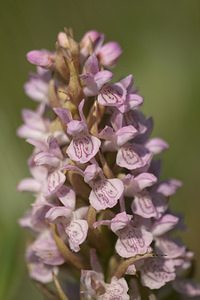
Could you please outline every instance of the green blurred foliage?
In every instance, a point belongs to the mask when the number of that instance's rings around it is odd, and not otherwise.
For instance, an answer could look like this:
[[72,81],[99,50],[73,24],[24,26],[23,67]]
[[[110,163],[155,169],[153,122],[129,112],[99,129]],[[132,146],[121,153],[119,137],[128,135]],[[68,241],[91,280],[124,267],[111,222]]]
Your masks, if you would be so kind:
[[0,128],[0,163],[1,169],[0,192],[1,198],[0,221],[1,228],[0,241],[0,300],[45,299],[29,279],[24,260],[24,254],[27,235],[18,226],[17,219],[23,215],[25,210],[29,208],[32,199],[31,195],[19,194],[16,190],[17,181],[29,175],[26,161],[31,153],[31,147],[22,140],[16,137],[16,129],[22,123],[20,111],[24,107],[33,108],[37,105],[26,97],[23,91],[23,84],[28,78],[28,72],[35,70],[26,60],[25,55],[29,50],[45,48],[53,51],[57,35],[66,26],[71,26],[78,41],[89,29],[95,29],[106,34],[106,41],[114,40],[119,42],[124,51],[115,70],[115,79],[133,73],[135,80],[135,84],[140,87],[140,93],[145,99],[143,110],[146,114],[154,116],[155,126],[153,136],[160,136],[170,144],[170,148],[163,156],[163,178],[173,177],[182,180],[184,184],[181,190],[171,200],[171,206],[174,211],[183,213],[185,217],[185,222],[191,230],[181,235],[185,243],[194,251],[197,262],[195,277],[200,281],[200,244],[198,240],[200,202],[199,197],[199,178],[200,162],[199,153],[200,141],[199,137],[200,121],[199,115],[200,109],[200,86],[199,82],[200,64],[200,0],[194,0],[150,0],[122,0],[90,0],[86,1],[70,0],[33,0],[8,0],[1,3],[0,20],[1,51]]

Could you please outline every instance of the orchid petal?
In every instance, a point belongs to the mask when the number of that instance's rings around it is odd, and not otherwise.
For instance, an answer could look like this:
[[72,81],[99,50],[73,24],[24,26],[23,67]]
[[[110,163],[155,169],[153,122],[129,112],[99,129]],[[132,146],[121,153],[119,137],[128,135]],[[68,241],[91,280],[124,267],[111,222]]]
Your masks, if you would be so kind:
[[83,243],[87,237],[88,225],[87,221],[83,220],[74,220],[76,221],[72,221],[68,227],[66,228],[66,232],[69,238],[69,243],[70,247],[73,251],[78,252],[80,249],[79,245]]
[[99,90],[98,100],[99,104],[106,106],[117,106],[124,103],[126,100],[126,95],[127,93],[125,88],[119,83],[115,83],[117,84],[104,84],[100,91]]
[[85,163],[89,161],[96,155],[99,150],[101,143],[99,139],[89,134],[85,133],[84,133],[80,136],[75,136],[68,147],[67,152],[68,155],[72,160],[77,161],[81,163]]
[[89,200],[92,206],[98,211],[103,209],[110,208],[116,205],[118,200],[121,196],[123,192],[124,188],[122,181],[118,179],[113,179],[105,180],[107,179],[104,179],[97,181],[92,184],[92,190],[89,197]]
[[140,270],[141,272],[141,280],[143,285],[148,287],[151,289],[158,289],[165,285],[165,283],[171,281],[175,279],[174,267],[172,261],[158,258],[154,257],[156,258],[146,258],[145,263]]

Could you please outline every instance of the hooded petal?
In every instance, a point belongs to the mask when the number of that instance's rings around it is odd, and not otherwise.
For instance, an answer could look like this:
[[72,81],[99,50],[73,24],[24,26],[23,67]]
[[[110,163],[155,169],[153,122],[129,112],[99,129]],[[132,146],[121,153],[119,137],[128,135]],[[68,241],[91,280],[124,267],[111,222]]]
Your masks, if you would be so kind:
[[71,221],[73,216],[72,213],[71,209],[61,206],[59,207],[53,207],[47,212],[45,216],[46,220],[50,223],[58,224],[60,223],[64,225],[69,225]]
[[179,218],[175,216],[168,214],[167,214],[160,218],[159,220],[155,221],[153,225],[152,230],[153,235],[158,236],[159,236],[169,231],[175,227],[179,221]]
[[58,193],[56,193],[59,199],[65,207],[69,208],[73,211],[75,208],[75,192],[70,188],[65,185],[64,185],[56,192]]
[[147,218],[156,217],[157,215],[157,213],[152,201],[151,198],[150,194],[144,192],[139,194],[138,194],[135,196],[131,206],[131,208],[134,214],[142,216],[143,218]]
[[97,89],[100,90],[103,86],[105,84],[109,82],[113,77],[114,76],[113,73],[107,70],[102,71],[98,72],[97,72],[94,77],[94,80],[97,86]]
[[120,46],[117,42],[111,41],[102,46],[100,50],[99,49],[98,54],[100,61],[101,65],[102,65],[108,68],[112,68],[116,65],[117,61],[122,53],[122,50]]
[[149,140],[149,141],[145,143],[145,147],[151,152],[154,154],[158,154],[161,153],[169,147],[169,145],[163,140],[159,138],[153,138]]

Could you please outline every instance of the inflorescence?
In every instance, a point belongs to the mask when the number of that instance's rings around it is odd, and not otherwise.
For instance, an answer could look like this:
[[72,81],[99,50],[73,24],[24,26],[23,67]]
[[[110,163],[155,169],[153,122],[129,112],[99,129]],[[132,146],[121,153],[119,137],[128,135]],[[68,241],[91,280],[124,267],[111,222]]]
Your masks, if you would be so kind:
[[[58,299],[119,299],[123,300],[162,299],[173,294],[179,299],[200,295],[200,287],[190,276],[193,263],[193,253],[187,249],[180,239],[174,237],[174,232],[183,227],[179,217],[169,209],[169,199],[181,185],[180,181],[173,179],[160,181],[161,160],[154,157],[168,148],[168,144],[160,138],[150,138],[153,126],[152,118],[147,119],[139,109],[144,101],[138,93],[138,89],[133,86],[133,76],[129,75],[117,82],[110,83],[114,75],[109,69],[115,66],[122,52],[118,42],[109,42],[104,44],[104,35],[96,31],[88,31],[79,43],[74,40],[72,31],[67,29],[57,35],[56,52],[41,50],[30,51],[27,55],[28,61],[37,66],[37,74],[31,73],[25,87],[26,94],[38,103],[36,111],[25,109],[21,112],[24,123],[18,130],[18,135],[34,146],[33,155],[27,160],[32,177],[21,180],[17,187],[19,191],[32,193],[35,198],[32,208],[19,222],[22,227],[31,231],[35,237],[26,250],[26,258],[31,278],[40,283],[44,290]],[[56,288],[55,293],[49,285],[52,280]]]

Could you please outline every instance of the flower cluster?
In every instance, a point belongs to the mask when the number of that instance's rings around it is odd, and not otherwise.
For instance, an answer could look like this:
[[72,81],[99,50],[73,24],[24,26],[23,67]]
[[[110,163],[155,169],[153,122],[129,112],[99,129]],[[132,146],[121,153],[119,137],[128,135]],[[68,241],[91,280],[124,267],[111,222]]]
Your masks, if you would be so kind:
[[[24,123],[18,130],[18,135],[35,147],[28,163],[32,177],[21,180],[17,187],[19,191],[32,193],[35,198],[32,208],[19,222],[22,227],[31,231],[35,238],[26,250],[26,258],[31,278],[44,285],[54,280],[58,296],[62,299],[122,299],[120,300],[159,299],[162,289],[167,296],[178,293],[180,297],[200,296],[200,286],[189,276],[193,260],[193,253],[188,251],[180,239],[174,237],[174,231],[183,228],[180,217],[171,212],[168,204],[170,198],[181,185],[180,181],[173,179],[160,181],[161,162],[155,157],[169,147],[161,138],[150,138],[153,126],[152,118],[147,119],[139,109],[144,101],[133,86],[133,76],[129,75],[117,82],[111,82],[114,75],[109,69],[115,66],[122,52],[118,42],[109,42],[104,44],[104,35],[96,31],[88,31],[79,43],[74,40],[72,30],[66,30],[58,34],[55,53],[44,50],[30,51],[27,55],[28,61],[37,66],[37,74],[30,74],[29,81],[24,85],[26,94],[38,103],[36,111],[25,109],[21,112]],[[57,278],[59,271],[63,273],[62,280],[76,281],[72,288],[66,288],[70,283],[60,284]],[[76,294],[78,285],[80,295]]]

